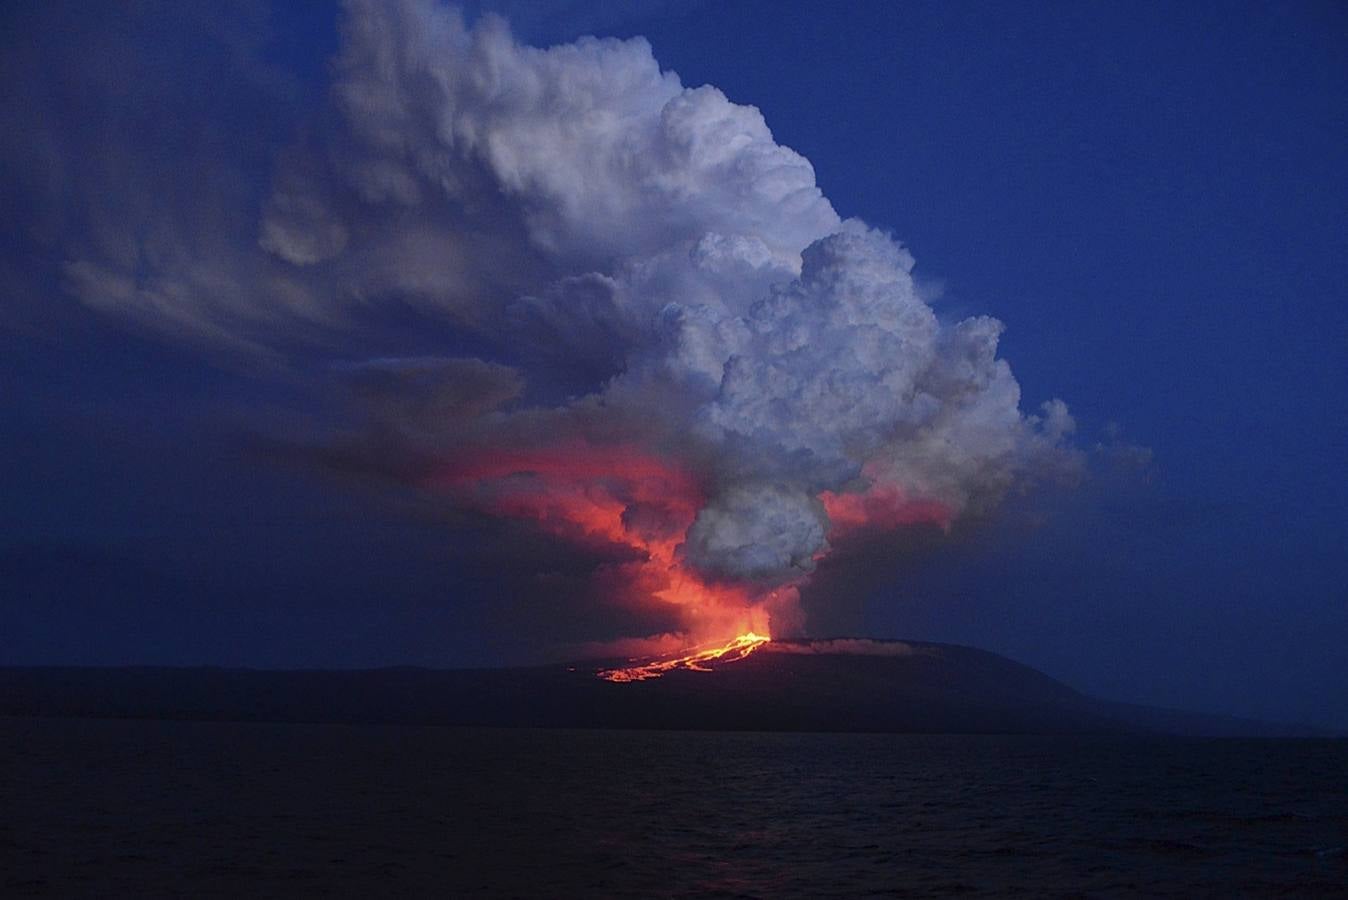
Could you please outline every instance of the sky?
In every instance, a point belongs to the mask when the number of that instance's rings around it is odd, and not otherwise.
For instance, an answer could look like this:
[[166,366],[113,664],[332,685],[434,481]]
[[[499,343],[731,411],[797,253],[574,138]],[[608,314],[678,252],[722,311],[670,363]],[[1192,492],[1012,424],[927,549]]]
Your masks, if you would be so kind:
[[1348,492],[1340,475],[1348,414],[1345,12],[1332,4],[1271,4],[1236,15],[1218,5],[1108,4],[579,4],[175,4],[9,4],[0,21],[0,398],[0,664],[149,664],[293,667],[505,665],[561,659],[607,648],[656,649],[760,625],[780,634],[859,635],[969,644],[1009,655],[1102,698],[1348,728]]

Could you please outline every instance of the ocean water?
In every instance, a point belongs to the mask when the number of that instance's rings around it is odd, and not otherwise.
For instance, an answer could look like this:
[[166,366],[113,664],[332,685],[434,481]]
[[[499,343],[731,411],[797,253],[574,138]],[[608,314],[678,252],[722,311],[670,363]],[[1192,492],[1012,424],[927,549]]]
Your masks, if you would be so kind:
[[589,897],[1132,896],[1348,896],[1348,741],[1308,741],[509,730],[81,720],[0,719],[0,894],[7,896],[296,896]]

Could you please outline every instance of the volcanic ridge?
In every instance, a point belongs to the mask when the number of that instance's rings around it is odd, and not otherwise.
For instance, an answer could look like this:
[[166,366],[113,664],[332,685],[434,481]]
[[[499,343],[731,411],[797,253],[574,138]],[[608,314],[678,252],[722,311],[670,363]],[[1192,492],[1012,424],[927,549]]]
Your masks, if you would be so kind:
[[[0,715],[482,726],[927,733],[1140,733],[1202,735],[1277,735],[1306,733],[1304,729],[1109,702],[1091,698],[1032,668],[990,652],[956,645],[871,639],[774,640],[753,636],[716,648],[727,652],[680,657],[684,664],[668,665],[669,659],[603,660],[522,668],[445,670],[416,668],[270,671],[226,668],[78,667],[0,668]],[[643,667],[661,669],[655,676],[613,677]]]

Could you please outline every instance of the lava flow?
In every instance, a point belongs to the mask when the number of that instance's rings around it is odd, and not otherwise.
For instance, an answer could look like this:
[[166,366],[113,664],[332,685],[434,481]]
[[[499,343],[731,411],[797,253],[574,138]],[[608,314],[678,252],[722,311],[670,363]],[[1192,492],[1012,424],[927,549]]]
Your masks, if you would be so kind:
[[598,677],[617,683],[626,683],[657,678],[671,671],[681,669],[691,671],[710,672],[712,663],[740,661],[745,658],[764,644],[770,641],[770,637],[750,631],[740,635],[723,645],[695,647],[689,652],[673,658],[658,659],[630,666],[602,670],[597,673]]

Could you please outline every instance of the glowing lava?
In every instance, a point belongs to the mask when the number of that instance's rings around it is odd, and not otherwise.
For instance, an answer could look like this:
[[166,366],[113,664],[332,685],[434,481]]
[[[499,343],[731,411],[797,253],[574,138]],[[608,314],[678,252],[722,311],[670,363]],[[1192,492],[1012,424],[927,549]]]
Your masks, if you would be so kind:
[[769,641],[770,637],[750,631],[736,637],[723,645],[695,647],[685,654],[671,658],[657,659],[626,667],[602,670],[597,673],[598,677],[614,682],[623,683],[653,679],[678,669],[702,672],[712,672],[712,663],[731,662],[742,660]]

